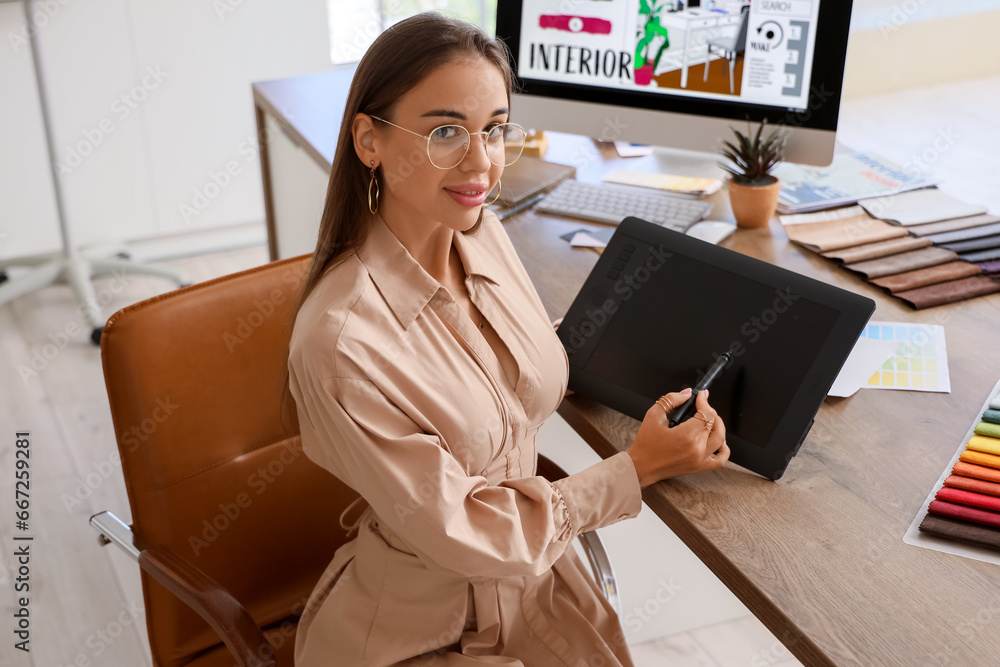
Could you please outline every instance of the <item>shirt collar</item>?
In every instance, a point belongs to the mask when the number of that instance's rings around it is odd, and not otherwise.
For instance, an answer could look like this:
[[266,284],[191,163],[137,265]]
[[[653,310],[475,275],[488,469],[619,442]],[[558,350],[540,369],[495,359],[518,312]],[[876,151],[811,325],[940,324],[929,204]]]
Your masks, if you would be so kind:
[[502,273],[499,258],[500,249],[490,242],[495,226],[499,227],[501,224],[492,211],[484,210],[482,222],[479,229],[474,233],[469,235],[459,232],[454,235],[454,242],[468,276],[480,276],[495,284],[499,284]]
[[[409,329],[413,322],[441,287],[437,280],[424,270],[392,232],[380,215],[375,215],[368,229],[368,236],[356,253],[381,294],[404,329]],[[499,283],[500,270],[496,248],[490,249],[487,225],[500,223],[492,218],[493,212],[484,212],[483,222],[476,234],[468,235],[458,232],[454,236],[453,241],[468,277],[480,276],[495,284]]]
[[[441,287],[437,280],[428,274],[399,241],[377,213],[371,222],[366,239],[356,253],[365,266],[374,283],[404,329],[408,328]],[[484,219],[480,230],[470,236],[459,232],[454,235],[454,242],[468,277],[480,276],[496,284],[500,273],[495,250],[491,253],[487,239],[490,235],[485,227],[490,224],[499,224],[495,219],[491,221],[492,212],[484,212]]]
[[385,224],[379,215],[375,215],[369,226],[366,239],[357,253],[379,291],[404,329],[408,328],[441,286],[409,253]]

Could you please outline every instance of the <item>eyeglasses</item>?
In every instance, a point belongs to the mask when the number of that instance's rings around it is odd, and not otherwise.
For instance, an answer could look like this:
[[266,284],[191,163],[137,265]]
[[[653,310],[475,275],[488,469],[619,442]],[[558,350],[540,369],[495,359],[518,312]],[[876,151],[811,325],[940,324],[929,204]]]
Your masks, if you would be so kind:
[[463,161],[471,145],[471,135],[482,135],[487,154],[492,164],[503,167],[510,166],[521,156],[525,142],[525,131],[521,126],[511,123],[500,123],[485,131],[470,133],[463,125],[443,125],[433,129],[429,135],[422,135],[375,116],[370,117],[426,140],[427,155],[432,165],[440,169],[452,169]]

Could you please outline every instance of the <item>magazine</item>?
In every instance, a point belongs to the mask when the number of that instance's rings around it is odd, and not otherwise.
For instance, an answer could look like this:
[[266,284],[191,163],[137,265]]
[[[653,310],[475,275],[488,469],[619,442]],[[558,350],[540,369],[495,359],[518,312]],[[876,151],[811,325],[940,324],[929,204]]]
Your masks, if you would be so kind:
[[935,181],[916,171],[909,171],[875,154],[858,152],[836,154],[831,165],[824,167],[814,167],[790,163],[781,163],[771,173],[782,181],[777,210],[783,213],[797,213],[817,210],[855,203],[862,199],[893,194],[935,185]]

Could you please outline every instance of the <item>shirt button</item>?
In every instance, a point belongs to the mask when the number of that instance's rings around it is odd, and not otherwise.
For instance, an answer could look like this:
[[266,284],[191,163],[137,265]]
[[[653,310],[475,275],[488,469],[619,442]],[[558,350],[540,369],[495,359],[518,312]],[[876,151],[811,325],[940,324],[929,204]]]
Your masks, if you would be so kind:
[[618,515],[618,521],[621,521],[626,519],[629,518],[629,515],[625,513]]

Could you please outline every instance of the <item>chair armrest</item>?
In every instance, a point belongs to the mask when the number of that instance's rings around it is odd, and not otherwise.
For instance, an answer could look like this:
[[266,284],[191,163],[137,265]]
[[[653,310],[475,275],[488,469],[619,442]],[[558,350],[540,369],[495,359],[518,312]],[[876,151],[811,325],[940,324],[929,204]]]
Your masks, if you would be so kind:
[[166,547],[142,545],[129,528],[110,512],[102,512],[91,517],[90,522],[101,534],[101,545],[113,542],[119,545],[137,561],[141,568],[196,612],[217,632],[236,660],[238,667],[277,667],[274,651],[261,630],[241,603],[210,577]]
[[[621,619],[622,616],[621,603],[613,568],[602,541],[595,530],[587,533],[581,533],[578,537],[598,585],[606,598]],[[554,462],[539,453],[537,465],[537,474],[551,482],[567,477],[568,473]]]

